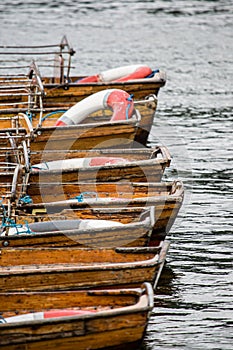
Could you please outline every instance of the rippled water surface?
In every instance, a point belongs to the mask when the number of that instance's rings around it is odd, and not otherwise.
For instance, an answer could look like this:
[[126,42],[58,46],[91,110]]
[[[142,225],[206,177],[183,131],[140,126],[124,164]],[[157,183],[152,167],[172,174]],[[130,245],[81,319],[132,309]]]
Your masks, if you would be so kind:
[[232,180],[233,144],[232,140],[233,72],[232,52],[233,20],[233,1],[227,1],[99,1],[13,1],[1,0],[0,5],[0,44],[47,44],[60,42],[62,35],[66,34],[76,51],[73,62],[74,68],[73,73],[94,74],[106,69],[127,64],[142,63],[167,71],[167,84],[159,92],[159,103],[150,137],[151,144],[161,143],[167,145],[173,157],[171,168],[165,174],[164,179],[180,178],[184,182],[186,190],[185,203],[177,220],[169,235],[171,243],[166,265],[156,294],[155,305],[144,344],[145,350],[168,349],[209,349],[228,350],[233,349],[232,321],[233,307],[233,278],[232,263],[233,239],[232,230],[233,218],[232,209],[233,197]]

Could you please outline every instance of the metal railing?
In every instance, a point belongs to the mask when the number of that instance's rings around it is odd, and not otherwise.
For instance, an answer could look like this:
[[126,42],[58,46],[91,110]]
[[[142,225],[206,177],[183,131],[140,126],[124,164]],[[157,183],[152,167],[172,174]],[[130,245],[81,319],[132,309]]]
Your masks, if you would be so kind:
[[[62,84],[69,82],[72,56],[75,54],[75,50],[70,45],[65,34],[58,44],[22,46],[0,45],[0,80],[7,78],[15,82],[19,79],[26,79],[28,72],[23,72],[23,70],[27,69],[31,61],[36,59],[40,67],[44,69],[46,72],[43,77],[47,75],[52,77],[58,81],[55,82]],[[53,74],[47,73],[51,71],[51,66],[53,69]]]

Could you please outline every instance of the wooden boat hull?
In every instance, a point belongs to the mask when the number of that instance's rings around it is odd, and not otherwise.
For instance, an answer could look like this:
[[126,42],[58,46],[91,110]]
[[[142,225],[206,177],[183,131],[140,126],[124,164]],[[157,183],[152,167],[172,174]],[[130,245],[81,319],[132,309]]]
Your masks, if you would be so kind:
[[155,288],[160,275],[165,261],[169,243],[166,241],[161,244],[161,248],[129,248],[103,249],[65,248],[8,248],[4,249],[1,255],[0,280],[0,291],[7,293],[11,291],[61,290],[74,289],[94,288],[117,287],[125,287],[139,286],[145,281],[150,282]]
[[[44,107],[50,107],[62,105],[62,106],[66,105],[68,101],[73,104],[78,102],[91,95],[100,91],[108,89],[121,89],[133,95],[136,100],[145,98],[145,96],[154,95],[158,96],[160,88],[166,84],[166,77],[164,72],[161,72],[160,79],[148,79],[134,80],[123,82],[92,82],[79,84],[74,82],[84,77],[78,76],[72,78],[72,82],[61,84],[55,82],[53,78],[45,77],[42,80],[44,90],[43,103]],[[1,90],[0,99],[0,108],[3,107],[4,103],[10,103],[13,105],[20,105],[20,103],[28,101],[28,96],[22,88],[23,83],[19,80],[18,87],[15,79],[14,84],[18,90],[18,94],[10,93],[10,89],[4,93],[4,90]],[[2,83],[11,87],[13,83],[12,83],[9,78],[7,82],[0,79]]]
[[44,162],[48,162],[56,160],[64,160],[76,158],[99,157],[118,157],[123,158],[130,161],[139,161],[153,159],[162,159],[169,167],[171,160],[171,156],[167,147],[165,146],[155,146],[150,148],[144,147],[136,147],[129,149],[123,149],[125,148],[117,149],[108,149],[96,148],[89,150],[77,149],[79,150],[51,150],[46,148],[43,152],[41,150],[31,151],[30,156],[30,163],[33,165]]
[[98,125],[94,124],[90,124],[62,127],[45,127],[37,129],[35,138],[30,145],[31,150],[37,150],[52,149],[56,150],[73,149],[84,149],[89,150],[97,147],[104,148],[110,148],[131,147],[137,132],[138,124],[137,120],[129,120],[129,121],[102,123]]
[[[26,115],[27,109],[23,108],[11,109],[0,109],[0,134],[7,130],[16,128],[15,136],[20,134],[17,128],[21,129],[21,135],[27,133],[31,138],[31,146],[33,150],[45,148],[50,149],[90,149],[94,147],[102,148],[115,147],[128,142],[121,140],[109,141],[109,139],[126,138],[133,139],[137,147],[146,146],[148,137],[152,126],[157,105],[157,100],[155,96],[141,100],[135,101],[136,112],[133,118],[125,121],[111,122],[112,111],[106,110],[92,114],[79,124],[67,127],[55,127],[55,123],[62,114],[72,106],[70,102],[62,106],[58,105],[50,108],[43,108],[43,114],[38,108],[31,110],[32,119],[30,121]],[[134,134],[132,137],[130,130],[134,127]],[[59,137],[61,142],[56,142]],[[90,137],[96,141],[87,139]],[[109,129],[112,130],[109,136]],[[84,145],[79,145],[81,141]],[[103,146],[97,146],[103,143]],[[122,137],[118,134],[122,133]],[[127,124],[129,129],[127,131]]]
[[[136,109],[140,116],[137,130],[134,141],[137,148],[142,145],[146,146],[148,138],[154,119],[157,106],[157,100],[156,95],[149,94],[147,95],[141,95],[141,100],[136,100],[134,96],[134,105]],[[100,121],[105,122],[110,120],[112,114],[111,111],[105,111],[104,115],[100,116],[101,115],[91,115],[87,118],[80,124],[92,123],[96,123]],[[56,105],[56,103],[50,104],[50,109],[59,108],[66,108],[72,106],[71,100],[67,100],[62,103]],[[55,121],[54,122],[52,117],[44,124],[44,126],[48,125],[54,125]],[[45,106],[48,107],[48,104],[45,103]]]
[[[55,149],[84,149],[88,150],[96,147],[101,148],[109,148],[114,147],[118,148],[122,146],[129,147],[133,143],[136,136],[139,124],[137,118],[133,118],[126,121],[102,122],[68,126],[58,126],[60,127],[50,126],[39,127],[29,130],[21,128],[21,138],[25,137],[30,138],[30,149],[32,150]],[[4,119],[0,124],[0,133],[8,132],[9,128],[5,126]],[[17,135],[18,130],[11,127],[13,136]]]
[[104,89],[120,89],[125,91],[133,95],[135,99],[141,99],[149,95],[153,94],[158,95],[160,88],[164,86],[166,82],[166,76],[162,71],[161,74],[160,79],[147,79],[130,81],[122,82],[91,82],[80,85],[75,83],[74,81],[84,77],[73,77],[71,83],[62,85],[54,83],[52,79],[44,78],[43,81],[46,93],[44,100],[45,106],[50,105],[55,102],[60,104],[69,100],[75,102],[77,102],[87,97],[92,94],[103,90]]
[[[139,218],[134,218],[136,213],[126,209],[122,220],[118,214],[118,219],[114,221],[111,218],[111,213],[115,211],[110,209],[107,215],[100,215],[96,217],[93,216],[92,219],[103,220],[107,219],[112,221],[112,225],[105,221],[101,227],[97,222],[92,223],[83,221],[83,226],[80,226],[80,220],[77,216],[71,219],[64,220],[64,217],[50,217],[47,214],[45,218],[40,217],[43,222],[30,227],[30,223],[40,221],[38,216],[33,214],[30,220],[30,216],[21,216],[17,215],[14,222],[16,223],[13,228],[14,232],[12,234],[12,224],[8,229],[6,224],[6,231],[0,235],[0,242],[2,247],[27,247],[29,246],[34,247],[38,246],[51,247],[74,246],[99,247],[109,247],[111,248],[121,246],[146,246],[150,243],[153,226],[153,212],[150,208],[141,212]],[[124,225],[124,218],[128,212],[131,216],[131,222],[129,216],[127,221]],[[115,221],[122,224],[114,226]],[[7,221],[3,218],[2,222]],[[19,231],[17,233],[17,226]]]
[[35,152],[31,154],[32,164],[35,164],[35,160],[48,163],[51,160],[78,158],[97,157],[118,157],[125,160],[125,163],[114,164],[98,166],[93,166],[73,167],[68,169],[48,170],[34,170],[30,174],[29,183],[60,182],[60,183],[69,182],[103,182],[129,180],[136,182],[140,181],[155,182],[160,181],[164,172],[165,168],[169,166],[171,158],[169,152],[165,146],[161,146],[150,149],[142,148],[138,148],[126,150],[125,149],[113,150],[110,149],[106,150],[91,150],[87,152],[79,151],[59,152],[55,151],[49,152]]
[[[34,292],[4,293],[0,294],[1,308],[3,312],[3,317],[8,317],[5,315],[15,315],[15,313],[37,311],[49,309],[75,308],[94,310],[95,312],[83,315],[39,320],[31,322],[4,323],[0,324],[0,349],[9,350],[23,349],[33,350],[44,348],[53,350],[57,349],[68,350],[78,349],[82,350],[125,349],[134,349],[141,344],[146,331],[150,313],[153,307],[153,291],[150,285],[147,283],[137,289],[130,289],[94,291],[42,292],[32,293]],[[108,309],[110,304],[113,309]]]
[[[164,146],[151,148],[117,149],[70,150],[69,151],[59,150],[30,151],[30,154],[24,154],[24,158],[23,162],[28,170],[27,180],[24,184],[27,188],[27,184],[48,183],[56,182],[60,184],[70,182],[107,182],[112,181],[155,182],[160,181],[166,168],[170,166],[171,158],[168,149]],[[45,164],[45,168],[48,162],[55,160],[68,160],[74,158],[83,158],[84,160],[89,157],[93,158],[102,157],[118,157],[124,160],[124,163],[95,166],[90,166],[72,167],[68,169],[60,170],[37,170],[29,171],[30,167],[28,159],[30,159],[30,164],[35,165],[40,162]],[[0,179],[1,191],[4,195],[4,184],[5,190],[9,191],[9,187],[12,183],[15,175],[15,183],[14,187],[22,185],[23,179],[22,170],[19,177],[15,173],[16,164],[12,165],[10,164],[8,168],[4,167],[0,173]]]
[[[53,184],[36,185],[32,184],[28,189],[28,193],[33,201],[33,204],[23,204],[18,207],[17,216],[17,220],[21,223],[26,220],[29,222],[36,220],[52,220],[56,218],[68,219],[81,218],[109,218],[116,219],[123,216],[127,206],[127,214],[136,216],[139,212],[148,207],[152,207],[153,217],[153,227],[149,245],[158,245],[160,241],[164,239],[169,232],[176,219],[183,202],[184,194],[184,190],[182,182],[178,181],[172,182],[148,183],[127,183],[123,182],[117,183],[98,183],[94,184],[90,183],[63,184],[62,186]],[[88,193],[97,195],[88,199]],[[56,201],[50,202],[53,197]],[[80,201],[83,193],[84,199]],[[85,199],[85,193],[87,193],[87,199]],[[111,212],[109,208],[114,208]]]

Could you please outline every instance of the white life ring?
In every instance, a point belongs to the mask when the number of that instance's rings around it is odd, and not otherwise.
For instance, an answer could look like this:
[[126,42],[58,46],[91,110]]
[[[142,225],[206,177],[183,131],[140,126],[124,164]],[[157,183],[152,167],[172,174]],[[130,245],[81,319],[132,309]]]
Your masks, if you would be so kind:
[[126,92],[122,90],[118,89],[106,89],[89,96],[76,104],[63,114],[58,120],[54,126],[59,126],[74,125],[78,124],[86,118],[90,114],[94,112],[108,108],[114,111],[111,120],[111,121],[122,120],[126,120],[132,117],[134,109],[134,104],[132,99],[130,95]]
[[89,167],[98,166],[98,167],[103,166],[118,164],[124,164],[128,162],[127,159],[122,158],[118,157],[95,157],[91,158],[88,157],[84,158],[74,158],[45,162],[33,165],[31,168],[32,172],[35,171],[54,170],[58,170],[63,169],[61,170],[85,167]]
[[145,78],[150,75],[152,74],[152,70],[149,66],[145,65],[138,64],[136,65],[131,65],[123,66],[107,70],[95,75],[86,77],[81,79],[76,82],[80,84],[91,82],[111,82],[115,81],[116,82],[132,80]]

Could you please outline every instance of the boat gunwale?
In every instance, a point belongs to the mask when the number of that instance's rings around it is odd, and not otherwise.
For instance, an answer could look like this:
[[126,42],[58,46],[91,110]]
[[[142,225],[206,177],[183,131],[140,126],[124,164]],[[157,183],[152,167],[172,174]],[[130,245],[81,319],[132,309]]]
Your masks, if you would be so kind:
[[[164,203],[175,202],[182,203],[184,196],[184,189],[182,181],[178,180],[174,180],[171,184],[172,186],[174,183],[175,189],[173,186],[171,193],[165,194],[166,195],[153,196],[147,197],[149,196],[134,198],[129,198],[131,199],[125,198],[124,200],[118,199],[114,197],[114,202],[110,200],[108,204],[111,204],[111,207],[117,206],[121,207],[125,202],[128,208],[129,205],[137,205],[138,207],[142,207],[146,205],[150,207],[155,207],[159,203]],[[57,208],[65,206],[71,208],[69,209],[82,208],[88,206],[90,207],[93,206],[96,208],[103,206],[106,206],[106,202],[104,197],[100,197],[97,203],[96,199],[89,199],[88,202],[80,202],[76,199],[69,199],[61,201],[48,202],[44,203],[43,202],[39,203],[19,204],[16,208],[23,210],[32,210],[38,208]],[[42,184],[40,182],[40,187]],[[82,182],[79,183],[82,184]]]
[[[142,270],[146,268],[153,268],[158,267],[165,261],[166,255],[169,245],[168,241],[163,241],[159,248],[149,247],[147,248],[152,248],[150,252],[154,255],[148,259],[128,262],[108,263],[96,263],[94,264],[77,266],[79,263],[62,263],[54,264],[56,263],[46,264],[34,264],[7,266],[0,267],[0,278],[5,276],[9,276],[9,271],[11,276],[18,276],[31,275],[29,276],[38,275],[42,275],[52,273],[58,273],[57,269],[59,268],[59,274],[64,274],[73,272],[100,271],[113,271]],[[6,248],[12,252],[21,251],[31,252],[36,251],[56,251],[57,248],[29,248]],[[151,254],[149,252],[145,252],[144,248],[140,253],[140,247],[137,247],[135,254]],[[58,251],[67,250],[71,250],[71,249],[60,248]],[[73,250],[79,250],[83,248],[75,248]],[[162,256],[160,255],[162,250],[163,252]],[[130,254],[129,248],[127,253]],[[132,251],[136,249],[133,247]],[[88,250],[91,252],[91,249]]]
[[[66,323],[84,320],[87,320],[110,317],[119,316],[128,314],[150,312],[152,311],[154,303],[154,294],[152,286],[149,282],[144,282],[140,288],[128,289],[124,288],[118,289],[121,291],[137,291],[138,300],[133,304],[129,306],[125,306],[117,308],[100,311],[93,313],[82,315],[67,316],[63,317],[55,318],[50,318],[39,320],[28,321],[11,323],[1,323],[0,328],[7,329],[22,328],[26,326],[30,326],[39,325]],[[12,293],[16,293],[20,295],[23,292],[9,292]],[[89,290],[86,292],[91,294],[92,290]],[[149,315],[147,315],[147,320],[149,319]],[[43,293],[43,291],[39,291],[39,293]],[[36,340],[34,336],[32,340]],[[113,294],[115,291],[113,288]],[[44,293],[48,293],[47,291]],[[32,294],[36,294],[35,292]]]

